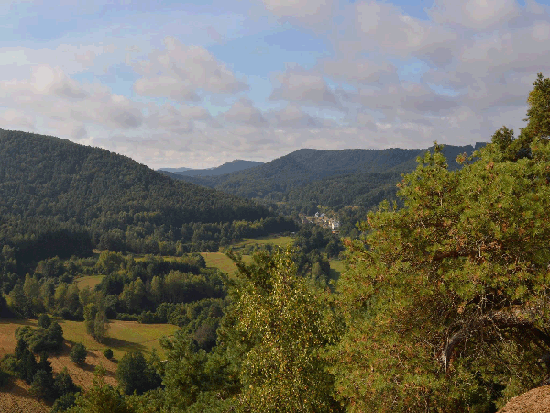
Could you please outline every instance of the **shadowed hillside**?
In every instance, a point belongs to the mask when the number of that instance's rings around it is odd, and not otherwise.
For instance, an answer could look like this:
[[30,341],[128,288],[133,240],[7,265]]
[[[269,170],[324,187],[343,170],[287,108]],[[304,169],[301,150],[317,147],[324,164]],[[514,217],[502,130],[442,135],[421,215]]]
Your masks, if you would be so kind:
[[[292,207],[300,209],[310,204],[337,207],[348,205],[359,205],[367,207],[377,205],[382,199],[394,197],[396,192],[395,184],[400,180],[401,173],[408,173],[416,168],[416,158],[423,155],[428,149],[416,150],[395,149],[377,150],[323,150],[301,149],[270,162],[245,170],[219,176],[187,176],[187,172],[169,175],[174,178],[215,188],[224,192],[250,198],[260,199],[266,201],[287,203]],[[470,154],[485,144],[477,143],[475,149],[472,145],[462,146],[445,146],[443,152],[447,159],[451,170],[459,169],[459,165],[455,161],[457,155],[465,153]]]
[[[181,227],[195,223],[230,223],[236,220],[254,221],[272,216],[266,208],[249,201],[211,189],[172,179],[124,156],[105,150],[80,145],[53,137],[0,129],[0,243],[16,245],[19,251],[42,251],[40,259],[56,255],[54,250],[68,255],[75,254],[80,255],[94,247],[157,253],[161,241],[175,242],[182,239]],[[189,241],[197,227],[189,233]]]

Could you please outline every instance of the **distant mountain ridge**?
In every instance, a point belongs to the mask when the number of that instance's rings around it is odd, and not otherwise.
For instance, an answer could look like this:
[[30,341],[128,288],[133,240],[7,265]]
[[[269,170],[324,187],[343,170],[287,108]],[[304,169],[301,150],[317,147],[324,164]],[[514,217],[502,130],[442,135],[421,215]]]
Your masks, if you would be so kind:
[[[244,170],[218,176],[189,176],[185,174],[170,174],[173,178],[211,187],[231,194],[274,202],[287,202],[299,199],[304,202],[301,189],[310,194],[315,191],[319,194],[326,192],[323,185],[314,183],[330,179],[330,187],[335,189],[338,185],[338,176],[346,176],[346,181],[350,182],[349,175],[358,175],[352,181],[359,179],[369,180],[372,173],[376,181],[386,188],[390,182],[393,186],[390,192],[395,192],[394,188],[402,173],[411,172],[416,166],[416,158],[430,149],[402,149],[394,148],[381,150],[350,149],[344,150],[325,150],[303,149],[295,151],[272,161]],[[461,167],[455,161],[457,155],[464,153],[470,154],[486,144],[479,142],[474,146],[470,145],[462,146],[445,145],[442,151],[446,158],[451,170]],[[342,184],[339,190],[343,205],[360,194],[348,194],[348,184]],[[359,191],[360,185],[353,185],[353,191]],[[370,191],[381,192],[371,186]],[[386,189],[382,193],[389,193]]]
[[182,172],[192,169],[190,168],[185,167],[182,167],[178,168],[161,168],[156,171],[163,172],[177,173]]
[[162,168],[158,171],[164,172],[168,172],[173,173],[184,176],[213,176],[236,172],[248,169],[253,167],[258,166],[263,164],[263,162],[247,161],[243,160],[236,160],[229,162],[227,162],[215,168],[203,169],[179,168]]

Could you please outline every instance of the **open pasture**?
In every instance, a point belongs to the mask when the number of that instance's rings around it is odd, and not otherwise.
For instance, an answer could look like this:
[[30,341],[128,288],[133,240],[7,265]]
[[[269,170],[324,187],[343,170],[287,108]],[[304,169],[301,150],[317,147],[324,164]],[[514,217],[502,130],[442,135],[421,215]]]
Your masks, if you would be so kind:
[[82,276],[74,279],[74,284],[75,282],[80,290],[81,290],[86,287],[90,287],[92,289],[97,285],[101,283],[101,282],[104,277],[104,275],[88,275],[86,276]]
[[[80,342],[85,345],[88,350],[101,352],[108,348],[112,349],[116,359],[120,359],[126,351],[141,351],[146,354],[150,354],[153,349],[157,350],[160,357],[164,357],[164,351],[160,346],[159,339],[164,336],[172,336],[179,327],[169,324],[140,324],[134,321],[110,320],[107,336],[103,343],[98,343],[87,334],[84,323],[80,321],[58,320],[63,330],[63,334],[66,344],[70,347],[76,343]],[[14,352],[16,343],[15,336],[15,330],[19,327],[26,326],[37,327],[37,320],[31,320],[0,319],[0,358],[6,354]]]

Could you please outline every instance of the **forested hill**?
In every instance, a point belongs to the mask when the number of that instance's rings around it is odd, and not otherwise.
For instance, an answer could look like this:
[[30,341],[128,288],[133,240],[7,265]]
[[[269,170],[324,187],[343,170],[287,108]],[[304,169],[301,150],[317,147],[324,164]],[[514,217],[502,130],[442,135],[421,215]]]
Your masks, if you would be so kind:
[[[365,195],[357,185],[347,185],[352,181],[373,179],[380,187],[392,186],[392,192],[402,173],[414,170],[416,166],[416,158],[424,154],[427,150],[388,149],[384,150],[323,150],[301,149],[270,162],[246,170],[220,176],[188,177],[181,174],[170,174],[171,177],[215,188],[225,192],[246,197],[275,201],[303,202],[305,197],[314,202],[313,198],[318,199],[327,186],[337,190],[338,194],[327,194],[333,199],[332,206],[352,205]],[[462,146],[445,145],[443,152],[447,159],[451,170],[460,167],[455,161],[457,155],[465,152],[469,154],[485,144],[477,143],[475,149],[472,145]],[[341,183],[337,176],[346,176]],[[369,190],[380,191],[373,187]],[[303,196],[299,193],[304,189]],[[327,185],[321,184],[327,180]],[[387,193],[385,189],[381,192]]]
[[170,168],[162,169],[158,171],[163,171],[175,173],[179,175],[190,176],[208,176],[221,175],[240,171],[248,169],[253,167],[258,166],[263,164],[263,162],[259,162],[239,160],[234,160],[236,161],[227,162],[217,167],[209,169],[188,169],[181,171],[170,170]]
[[126,157],[104,150],[80,145],[53,137],[0,129],[0,230],[0,241],[10,237],[9,232],[25,233],[28,225],[40,226],[36,222],[46,220],[50,225],[80,227],[93,234],[94,244],[109,231],[125,242],[130,238],[143,239],[153,237],[157,243],[168,238],[174,241],[179,240],[182,225],[193,223],[219,223],[240,220],[252,221],[272,216],[267,209],[252,202],[208,188],[174,180]]

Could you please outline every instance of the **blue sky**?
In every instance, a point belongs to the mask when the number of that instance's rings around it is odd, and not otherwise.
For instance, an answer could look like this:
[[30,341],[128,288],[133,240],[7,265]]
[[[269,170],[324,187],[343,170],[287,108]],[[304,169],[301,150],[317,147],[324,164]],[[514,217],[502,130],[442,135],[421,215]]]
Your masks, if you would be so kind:
[[434,142],[461,145],[489,140],[494,131],[505,124],[519,132],[526,109],[526,97],[538,72],[550,73],[550,1],[482,0],[383,1],[367,0],[266,0],[206,1],[60,0],[9,0],[1,3],[0,44],[0,128],[31,131],[60,137],[125,154],[152,167],[210,167],[236,159],[268,161],[300,148],[330,149],[426,148]]

